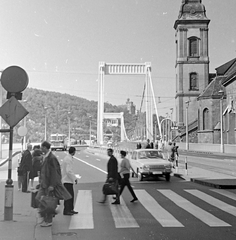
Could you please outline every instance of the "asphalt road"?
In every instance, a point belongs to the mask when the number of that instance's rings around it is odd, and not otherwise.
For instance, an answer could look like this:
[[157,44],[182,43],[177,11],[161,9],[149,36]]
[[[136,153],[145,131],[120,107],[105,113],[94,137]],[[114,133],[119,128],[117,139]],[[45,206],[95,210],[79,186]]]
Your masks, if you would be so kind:
[[[224,239],[231,240],[235,239],[236,235],[236,190],[226,191],[211,188],[182,180],[172,176],[170,183],[162,179],[155,180],[151,179],[139,183],[136,178],[131,178],[132,184],[139,199],[137,203],[130,203],[132,197],[126,188],[123,193],[121,205],[102,204],[98,203],[102,196],[101,190],[106,177],[106,169],[107,157],[99,155],[91,154],[83,150],[77,152],[75,157],[74,172],[83,176],[75,187],[76,198],[75,205],[75,210],[79,210],[79,214],[72,217],[62,215],[63,205],[63,201],[60,207],[60,213],[55,217],[52,228],[54,240],[119,240],[123,239],[128,240],[158,240],[190,240],[194,239],[209,240],[220,240]],[[59,160],[63,159],[66,153],[57,151],[56,154]]]

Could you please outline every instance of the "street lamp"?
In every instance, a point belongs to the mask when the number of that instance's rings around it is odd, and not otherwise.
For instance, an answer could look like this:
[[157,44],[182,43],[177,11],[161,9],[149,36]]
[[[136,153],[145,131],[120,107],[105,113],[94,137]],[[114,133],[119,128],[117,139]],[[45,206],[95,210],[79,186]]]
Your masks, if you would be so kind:
[[91,147],[91,126],[92,116],[89,116],[90,128],[89,142],[89,143]]
[[68,145],[70,148],[71,140],[71,132],[70,127],[71,129],[70,122],[70,116],[71,112],[69,110],[68,112],[68,126],[69,130],[68,135]]
[[44,139],[46,142],[47,138],[47,111],[48,107],[44,106],[45,114],[45,128]]
[[171,114],[171,121],[170,134],[170,135],[171,142],[173,137],[172,136],[172,128],[171,130],[172,126],[172,120],[173,108],[170,108]]
[[188,127],[188,109],[190,101],[186,101],[185,104],[186,102],[186,150],[189,150],[189,135],[188,130],[189,132]]
[[221,153],[224,153],[224,143],[223,128],[223,105],[224,91],[222,90],[220,90],[219,93],[221,95],[220,102],[220,127],[221,125],[220,130],[221,140],[220,145]]

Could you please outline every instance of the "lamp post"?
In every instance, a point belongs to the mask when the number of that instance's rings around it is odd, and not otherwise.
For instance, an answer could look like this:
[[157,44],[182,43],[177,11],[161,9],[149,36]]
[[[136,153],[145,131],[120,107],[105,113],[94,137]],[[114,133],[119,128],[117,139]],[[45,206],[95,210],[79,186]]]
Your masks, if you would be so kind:
[[170,117],[171,121],[170,132],[170,138],[172,142],[172,137],[173,139],[172,134],[172,128],[171,130],[172,126],[172,120],[173,108],[170,108],[171,114],[171,119]]
[[68,112],[68,129],[69,127],[68,134],[68,145],[70,148],[71,142],[71,129],[69,128],[71,128],[70,124],[71,126],[70,121],[70,116],[71,112],[69,110]]
[[167,144],[169,139],[168,128],[168,119],[167,121],[168,117],[168,113],[166,113],[166,119],[165,117],[166,121],[166,144]]
[[47,138],[47,111],[48,107],[44,107],[45,113],[45,128],[44,139],[46,142]]
[[220,101],[220,127],[221,125],[220,130],[221,140],[220,145],[221,153],[224,153],[224,143],[223,128],[223,102],[224,92],[225,91],[221,90],[219,92],[221,96]]
[[188,130],[189,132],[188,127],[188,109],[190,101],[186,101],[185,104],[186,102],[186,150],[189,150],[189,135]]
[[91,124],[92,118],[93,117],[89,116],[90,127],[89,136],[89,143],[91,147]]

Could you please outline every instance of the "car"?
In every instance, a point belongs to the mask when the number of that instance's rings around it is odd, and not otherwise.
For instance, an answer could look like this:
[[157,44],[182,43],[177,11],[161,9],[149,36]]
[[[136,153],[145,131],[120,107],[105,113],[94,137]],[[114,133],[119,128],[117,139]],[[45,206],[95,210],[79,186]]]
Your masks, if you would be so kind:
[[165,177],[166,181],[170,181],[171,174],[172,170],[172,163],[167,160],[164,155],[160,150],[154,149],[138,149],[133,151],[131,156],[130,163],[135,175],[137,175],[139,181],[142,181],[144,177],[160,176]]

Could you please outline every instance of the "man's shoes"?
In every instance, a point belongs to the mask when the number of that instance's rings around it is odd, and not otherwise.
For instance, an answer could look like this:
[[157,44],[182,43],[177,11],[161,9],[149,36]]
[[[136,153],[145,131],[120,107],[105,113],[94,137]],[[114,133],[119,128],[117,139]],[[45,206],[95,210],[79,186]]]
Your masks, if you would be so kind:
[[63,215],[72,216],[74,214],[71,212],[64,212]]
[[73,214],[78,214],[78,212],[73,210],[70,212]]
[[99,201],[97,202],[100,203],[104,204],[106,201],[104,200]]
[[132,203],[138,200],[138,198],[134,198],[134,199],[130,201]]
[[52,226],[52,222],[48,223],[50,222],[45,222],[45,221],[39,225],[42,227],[48,227]]
[[117,201],[117,200],[111,204],[118,205],[120,204],[120,201]]

